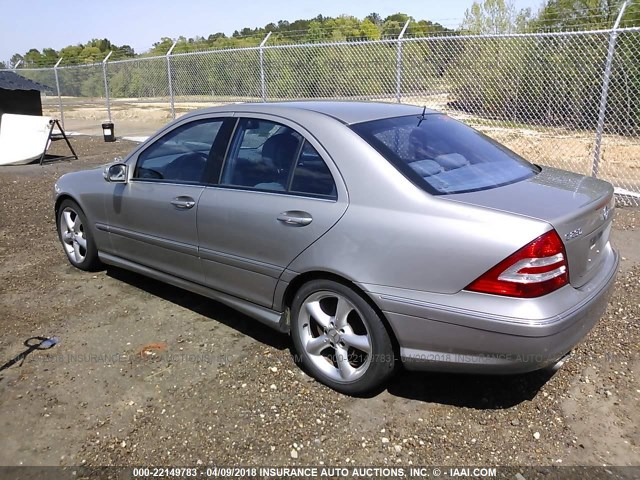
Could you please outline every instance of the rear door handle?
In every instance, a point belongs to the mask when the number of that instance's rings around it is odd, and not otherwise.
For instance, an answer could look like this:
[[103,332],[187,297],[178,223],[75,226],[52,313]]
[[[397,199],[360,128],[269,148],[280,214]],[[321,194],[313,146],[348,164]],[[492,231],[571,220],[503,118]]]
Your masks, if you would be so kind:
[[296,226],[304,226],[308,225],[313,221],[312,217],[309,213],[302,211],[287,211],[283,212],[277,216],[277,220],[287,225]]
[[190,209],[195,206],[196,203],[194,199],[188,196],[179,196],[175,198],[170,202],[170,203],[179,209]]

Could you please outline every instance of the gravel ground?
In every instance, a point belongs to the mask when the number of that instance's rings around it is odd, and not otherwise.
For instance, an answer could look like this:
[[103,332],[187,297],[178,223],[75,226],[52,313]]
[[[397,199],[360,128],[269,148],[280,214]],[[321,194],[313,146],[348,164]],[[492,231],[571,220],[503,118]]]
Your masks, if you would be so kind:
[[624,259],[614,294],[604,317],[577,350],[569,363],[553,376],[542,372],[506,377],[490,377],[401,372],[385,390],[369,398],[350,398],[332,391],[309,378],[293,363],[289,339],[216,302],[115,268],[91,274],[70,267],[56,238],[52,206],[52,184],[62,173],[108,162],[113,156],[126,154],[135,144],[122,141],[108,144],[95,137],[76,137],[72,140],[81,160],[38,166],[5,167],[0,170],[0,363],[7,362],[25,350],[24,341],[33,336],[59,336],[60,344],[48,351],[34,351],[20,362],[0,371],[0,427],[4,433],[0,465],[190,465],[194,464],[291,465],[638,465],[640,456],[639,372],[640,368],[640,208],[618,208],[612,236]]

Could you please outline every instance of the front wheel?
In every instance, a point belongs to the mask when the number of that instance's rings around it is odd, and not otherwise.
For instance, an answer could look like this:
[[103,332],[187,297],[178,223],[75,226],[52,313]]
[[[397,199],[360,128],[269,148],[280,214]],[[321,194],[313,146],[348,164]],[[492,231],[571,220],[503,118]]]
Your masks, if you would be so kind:
[[393,373],[395,362],[393,347],[388,333],[381,319],[376,312],[362,296],[344,284],[328,280],[316,280],[303,285],[295,295],[292,306],[291,331],[294,345],[302,363],[317,380],[338,391],[352,395],[363,394],[380,386]]
[[70,263],[81,270],[92,271],[100,267],[97,249],[86,218],[79,206],[73,200],[64,200],[61,204],[58,210],[57,226],[59,238]]

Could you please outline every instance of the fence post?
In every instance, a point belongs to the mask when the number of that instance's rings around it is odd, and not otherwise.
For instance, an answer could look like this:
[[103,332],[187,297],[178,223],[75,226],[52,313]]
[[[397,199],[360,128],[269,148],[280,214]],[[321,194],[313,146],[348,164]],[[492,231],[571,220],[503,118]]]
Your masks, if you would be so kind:
[[262,101],[266,103],[266,84],[264,62],[264,47],[270,36],[271,36],[272,32],[268,32],[267,34],[261,43],[259,47],[260,72],[261,84],[261,89]]
[[612,30],[611,29],[607,55],[602,87],[602,91],[600,100],[595,142],[594,155],[592,167],[592,176],[597,178],[599,171],[599,164],[601,152],[601,146],[607,103],[608,90],[611,75],[612,65],[617,37],[617,32],[619,25],[627,4],[626,0],[622,5],[619,13]]
[[170,100],[170,108],[172,119],[175,119],[175,111],[174,96],[172,82],[172,78],[170,57],[173,50],[177,43],[177,40],[173,42],[173,43],[169,50],[166,54],[167,65],[168,83],[168,88]]
[[61,62],[64,59],[61,57],[55,65],[54,68],[54,72],[56,84],[57,93],[59,102],[60,118],[61,123],[63,128],[65,128],[65,124],[64,117],[63,108],[62,104],[60,88],[58,72],[58,67]]
[[401,103],[401,92],[402,70],[402,40],[404,36],[405,32],[408,27],[410,20],[407,20],[398,37],[397,41],[398,43],[397,48],[396,71],[396,99],[398,103]]
[[107,62],[113,52],[111,50],[108,55],[104,59],[102,63],[103,69],[103,74],[105,90],[105,98],[108,117],[109,122],[112,122],[112,118],[111,114],[110,103],[109,89],[107,75]]

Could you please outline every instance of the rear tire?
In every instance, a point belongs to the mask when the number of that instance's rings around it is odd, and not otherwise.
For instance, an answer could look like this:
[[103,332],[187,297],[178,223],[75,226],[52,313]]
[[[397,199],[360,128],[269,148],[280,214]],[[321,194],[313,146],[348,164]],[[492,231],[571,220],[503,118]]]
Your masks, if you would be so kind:
[[75,267],[85,271],[95,271],[101,267],[101,263],[98,257],[98,251],[87,218],[74,200],[66,199],[59,206],[57,218],[57,225],[58,235],[68,259],[71,264]]
[[383,321],[369,303],[358,293],[344,284],[329,280],[314,280],[303,285],[296,294],[292,302],[291,332],[294,345],[302,364],[316,379],[335,390],[350,395],[358,395],[366,393],[381,386],[394,371],[395,359],[392,343]]

